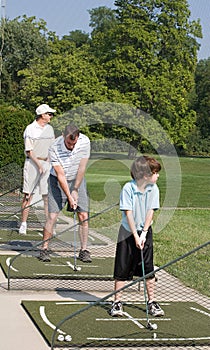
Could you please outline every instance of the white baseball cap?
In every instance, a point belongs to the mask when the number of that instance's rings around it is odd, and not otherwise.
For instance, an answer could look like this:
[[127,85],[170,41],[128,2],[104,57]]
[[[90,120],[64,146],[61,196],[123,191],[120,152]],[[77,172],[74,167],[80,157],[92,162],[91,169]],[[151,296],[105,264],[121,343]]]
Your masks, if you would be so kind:
[[50,106],[46,104],[43,104],[39,105],[36,109],[36,115],[41,115],[47,113],[54,113],[57,111],[55,110],[50,107],[48,107]]

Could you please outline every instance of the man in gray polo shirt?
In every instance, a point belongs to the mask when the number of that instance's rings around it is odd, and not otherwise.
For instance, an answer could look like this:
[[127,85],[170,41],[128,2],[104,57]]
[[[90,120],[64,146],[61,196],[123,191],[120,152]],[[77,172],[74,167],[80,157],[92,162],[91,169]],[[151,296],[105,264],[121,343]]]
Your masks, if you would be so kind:
[[90,156],[90,141],[88,137],[80,132],[77,126],[71,124],[66,126],[63,135],[57,138],[49,149],[49,155],[52,166],[49,179],[48,208],[49,212],[48,219],[45,226],[43,236],[43,244],[39,259],[45,262],[50,260],[48,248],[49,244],[49,240],[52,236],[53,232],[53,227],[57,219],[59,213],[68,201],[68,203],[70,208],[77,211],[78,218],[81,223],[79,226],[81,248],[79,254],[79,259],[84,262],[91,262],[90,252],[87,250],[88,236],[88,199],[86,187],[86,183],[84,178],[87,164]]
[[46,104],[42,104],[36,108],[36,119],[29,125],[25,128],[24,135],[25,153],[26,157],[24,165],[23,175],[24,179],[23,184],[23,191],[24,195],[22,203],[22,221],[19,230],[19,234],[26,234],[27,228],[27,220],[29,212],[29,208],[32,198],[34,192],[37,187],[39,188],[39,194],[43,197],[46,219],[48,215],[48,204],[47,200],[48,188],[48,180],[50,168],[50,165],[48,157],[48,150],[55,138],[53,128],[48,124],[56,111]]

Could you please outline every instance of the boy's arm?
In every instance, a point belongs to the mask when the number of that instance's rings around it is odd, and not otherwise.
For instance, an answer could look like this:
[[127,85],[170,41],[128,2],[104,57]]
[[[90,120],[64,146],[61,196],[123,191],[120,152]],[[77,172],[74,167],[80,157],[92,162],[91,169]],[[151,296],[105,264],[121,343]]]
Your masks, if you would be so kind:
[[140,249],[143,249],[144,247],[145,241],[146,243],[146,238],[148,230],[152,223],[153,219],[154,211],[153,209],[149,209],[146,215],[144,226],[144,227],[140,236]]
[[140,244],[140,238],[137,232],[137,231],[135,223],[133,216],[133,211],[131,210],[125,210],[125,215],[126,213],[127,220],[130,230],[132,233],[134,237],[136,245],[137,248],[141,249]]
[[143,231],[148,231],[148,230],[152,223],[154,214],[154,210],[153,209],[149,209],[147,212],[144,225]]
[[140,236],[138,235],[135,224],[132,210],[125,210],[125,212],[130,229],[134,237],[136,245],[137,248],[142,249],[144,248],[144,244],[146,240],[146,238],[147,232],[152,223],[153,219],[154,211],[155,210],[152,209],[148,210],[145,221],[144,227]]

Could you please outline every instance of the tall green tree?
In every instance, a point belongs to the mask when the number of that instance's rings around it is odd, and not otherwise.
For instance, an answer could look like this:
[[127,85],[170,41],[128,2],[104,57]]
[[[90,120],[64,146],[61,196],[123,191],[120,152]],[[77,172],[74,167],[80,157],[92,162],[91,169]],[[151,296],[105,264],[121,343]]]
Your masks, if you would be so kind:
[[201,132],[202,137],[205,138],[210,137],[210,58],[207,59],[203,60],[202,60],[198,63],[195,74],[195,88],[197,97],[197,101],[194,107],[198,115],[197,121],[197,125],[199,129]]
[[79,30],[75,30],[70,32],[69,31],[69,35],[65,35],[61,38],[64,40],[68,40],[76,45],[76,47],[80,47],[85,44],[88,44],[90,40],[89,35],[89,34],[83,31]]
[[195,112],[189,109],[188,97],[194,85],[194,75],[197,59],[198,45],[195,38],[201,37],[201,28],[199,22],[190,21],[190,11],[186,0],[115,0],[115,6],[116,20],[115,25],[104,33],[100,32],[93,36],[93,45],[106,74],[107,85],[110,90],[117,90],[127,98],[133,105],[146,111],[156,118],[168,132],[172,141],[178,146],[185,147],[185,138],[193,127],[195,122]]
[[84,45],[82,48],[77,48],[67,40],[63,40],[53,44],[52,51],[44,60],[36,60],[27,68],[18,72],[23,78],[21,86],[22,88],[20,94],[21,101],[29,110],[34,109],[37,104],[46,102],[46,101],[53,105],[60,112],[65,112],[76,106],[87,104],[97,101],[102,101],[107,98],[107,92],[106,83],[100,75],[100,66],[96,63],[94,58],[89,52],[89,47]]
[[43,20],[36,21],[36,17],[28,17],[24,15],[23,17],[18,17],[12,20],[6,20],[1,22],[1,30],[2,34],[0,40],[0,47],[3,46],[2,55],[2,64],[1,87],[1,91],[2,95],[6,101],[10,101],[15,98],[19,90],[19,84],[21,80],[21,76],[18,76],[18,71],[27,67],[28,67],[32,59],[42,59],[49,53],[48,40],[48,32],[46,28],[46,22]]

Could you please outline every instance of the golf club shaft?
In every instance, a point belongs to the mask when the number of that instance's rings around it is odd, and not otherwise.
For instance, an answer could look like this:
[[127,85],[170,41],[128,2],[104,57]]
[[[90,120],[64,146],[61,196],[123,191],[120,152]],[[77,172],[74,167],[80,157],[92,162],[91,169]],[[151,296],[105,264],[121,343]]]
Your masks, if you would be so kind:
[[76,219],[76,212],[74,209],[74,267],[76,271],[77,265],[77,258],[76,254],[77,244],[77,240],[76,233],[77,235],[76,228],[77,230]]
[[146,284],[145,273],[144,258],[143,249],[141,249],[141,253],[142,267],[142,274],[144,285],[144,296],[146,309],[146,313],[147,323],[149,323],[148,305],[147,302],[147,295]]

